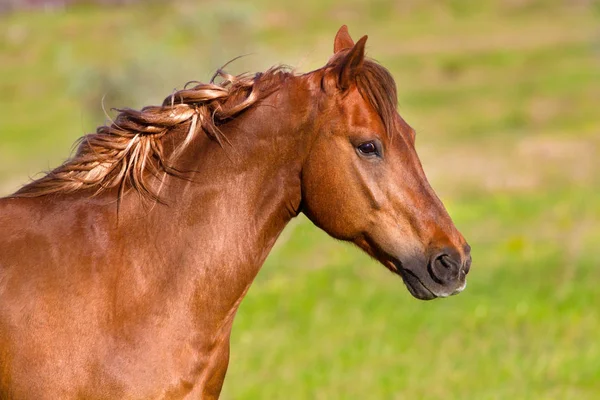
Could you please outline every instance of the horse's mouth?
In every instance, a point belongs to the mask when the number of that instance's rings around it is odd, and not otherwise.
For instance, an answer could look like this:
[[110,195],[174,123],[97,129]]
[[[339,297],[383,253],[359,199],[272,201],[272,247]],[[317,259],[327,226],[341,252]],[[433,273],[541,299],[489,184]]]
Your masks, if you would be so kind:
[[410,293],[416,298],[422,300],[431,300],[439,297],[436,295],[424,285],[422,281],[412,272],[401,267],[397,270]]
[[416,298],[422,300],[431,300],[440,297],[435,294],[429,289],[425,285],[413,272],[403,267],[401,263],[396,261],[393,261],[388,264],[388,268],[397,274],[401,276],[405,285],[411,294]]

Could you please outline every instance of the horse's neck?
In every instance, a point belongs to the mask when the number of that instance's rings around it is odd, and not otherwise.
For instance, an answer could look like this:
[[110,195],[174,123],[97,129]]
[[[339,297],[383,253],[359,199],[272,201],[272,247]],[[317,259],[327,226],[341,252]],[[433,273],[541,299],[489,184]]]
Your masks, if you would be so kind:
[[217,319],[230,314],[249,286],[281,231],[298,211],[301,198],[300,178],[302,163],[308,140],[302,136],[305,120],[293,117],[304,104],[291,104],[284,92],[270,97],[257,107],[222,128],[232,145],[221,148],[213,141],[201,137],[185,152],[183,163],[179,167],[198,171],[187,181],[171,177],[162,191],[168,206],[158,205],[149,213],[149,219],[144,220],[145,229],[154,230],[155,249],[171,264],[172,273],[186,275],[185,281],[195,283],[189,289],[202,294],[201,309]]

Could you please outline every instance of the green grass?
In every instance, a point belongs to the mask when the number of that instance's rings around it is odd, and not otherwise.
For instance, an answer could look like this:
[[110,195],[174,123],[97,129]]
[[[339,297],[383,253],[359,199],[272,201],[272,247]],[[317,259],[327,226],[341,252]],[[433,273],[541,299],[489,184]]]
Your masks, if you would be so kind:
[[254,53],[231,66],[232,72],[263,70],[275,63],[287,63],[305,71],[321,66],[331,54],[333,33],[344,22],[356,38],[369,33],[368,53],[390,69],[398,81],[400,112],[417,131],[417,146],[425,169],[458,226],[472,246],[474,260],[468,288],[459,297],[422,303],[411,297],[400,280],[352,246],[334,241],[301,216],[286,229],[239,310],[233,330],[231,363],[223,394],[224,399],[595,399],[600,397],[600,292],[596,289],[600,280],[600,113],[600,40],[597,33],[600,11],[597,2],[564,2],[556,0],[488,1],[310,1],[287,3],[263,0],[250,3],[228,0],[107,8],[81,7],[62,13],[25,12],[0,17],[0,191],[6,194],[39,170],[52,167],[68,156],[72,141],[104,121],[102,98],[106,108],[155,104],[190,79],[207,80],[215,68],[239,54]]

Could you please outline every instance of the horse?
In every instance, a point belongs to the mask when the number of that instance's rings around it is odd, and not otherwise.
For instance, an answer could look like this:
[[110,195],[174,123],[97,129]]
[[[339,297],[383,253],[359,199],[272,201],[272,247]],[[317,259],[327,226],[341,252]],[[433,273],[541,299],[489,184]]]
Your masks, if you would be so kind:
[[365,56],[366,35],[355,43],[343,25],[334,38],[334,53],[322,68],[302,74],[277,66],[262,73],[231,75],[220,69],[209,82],[189,85],[167,97],[161,106],[148,106],[140,110],[120,109],[114,121],[81,138],[74,153],[66,162],[0,201],[0,397],[8,399],[218,399],[229,362],[230,334],[236,311],[279,234],[291,219],[302,213],[333,238],[354,243],[402,279],[412,296],[425,300],[453,295],[464,289],[471,263],[470,248],[427,180],[415,149],[415,132],[398,113],[396,85],[388,70]]

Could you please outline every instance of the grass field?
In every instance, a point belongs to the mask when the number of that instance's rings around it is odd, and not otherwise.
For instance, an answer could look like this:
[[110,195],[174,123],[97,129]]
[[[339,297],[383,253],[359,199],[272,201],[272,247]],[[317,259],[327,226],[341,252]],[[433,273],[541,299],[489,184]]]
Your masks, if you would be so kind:
[[187,80],[207,80],[215,68],[239,54],[253,53],[228,68],[232,72],[263,70],[275,63],[286,63],[306,72],[323,64],[331,54],[333,35],[342,23],[347,23],[355,39],[369,33],[368,53],[392,71],[399,88],[400,112],[417,131],[417,148],[428,176],[474,251],[469,286],[460,296],[426,303],[412,299],[400,280],[353,247],[330,239],[301,216],[285,230],[241,307],[234,326],[231,363],[222,398],[231,399],[600,399],[600,4],[595,1],[521,0],[447,1],[308,1],[291,3],[262,0],[247,3],[229,0],[106,8],[83,7],[51,12],[23,12],[0,16],[0,194],[12,192],[31,175],[55,165],[68,156],[73,140],[104,122],[103,108],[156,104]]

